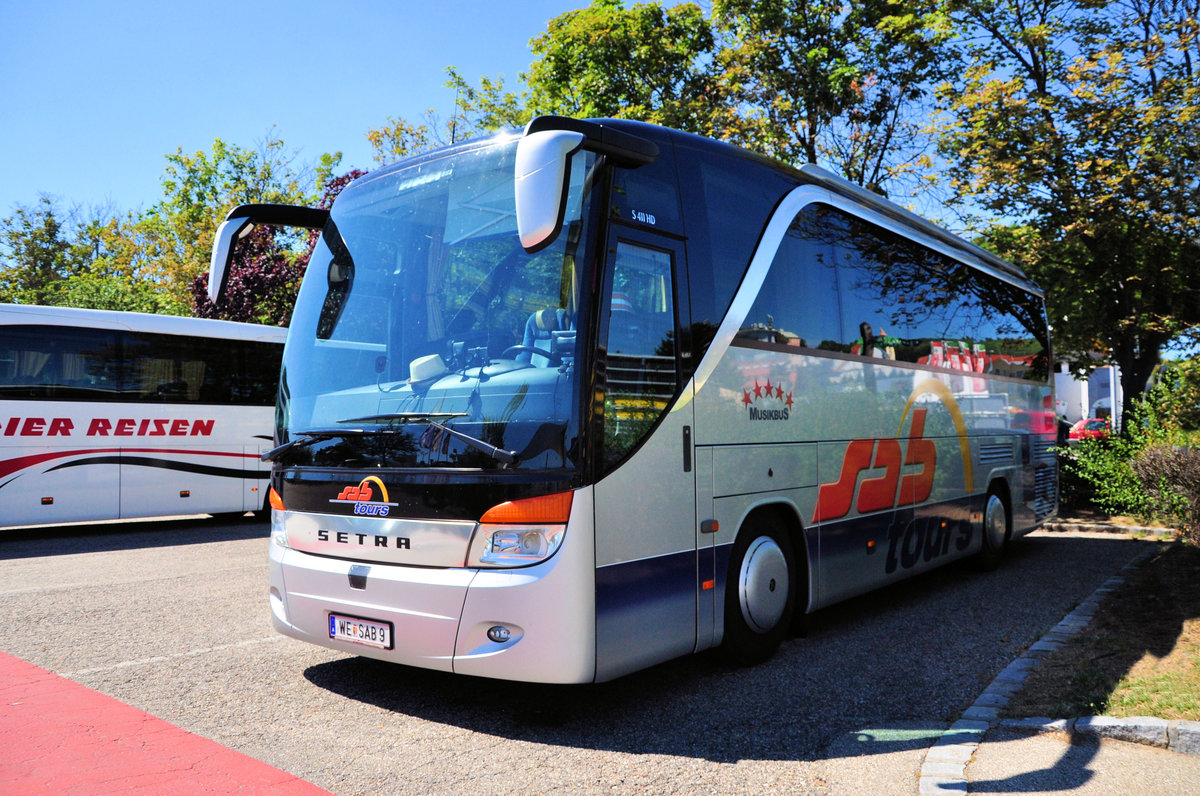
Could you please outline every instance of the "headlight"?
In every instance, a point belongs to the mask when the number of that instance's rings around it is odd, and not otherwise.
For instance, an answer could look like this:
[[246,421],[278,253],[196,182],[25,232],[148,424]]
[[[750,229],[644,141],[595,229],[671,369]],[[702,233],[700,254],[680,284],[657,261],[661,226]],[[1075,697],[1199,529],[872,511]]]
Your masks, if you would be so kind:
[[284,516],[284,512],[278,509],[272,508],[271,513],[271,538],[273,543],[285,548],[289,547]]
[[494,507],[483,515],[473,537],[467,562],[468,566],[487,567],[514,567],[527,566],[549,558],[561,547],[571,506],[573,493],[566,492],[504,503]]
[[471,560],[468,564],[474,566],[513,567],[532,564],[551,557],[561,545],[565,532],[565,526],[498,526],[481,524],[476,531],[476,541],[472,546]]

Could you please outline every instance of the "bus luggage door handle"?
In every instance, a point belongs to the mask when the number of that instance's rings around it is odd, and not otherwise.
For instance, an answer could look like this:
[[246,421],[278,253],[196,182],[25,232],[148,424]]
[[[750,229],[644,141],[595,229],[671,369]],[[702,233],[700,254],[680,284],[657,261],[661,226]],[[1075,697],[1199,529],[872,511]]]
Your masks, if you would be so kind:
[[691,426],[685,425],[682,430],[683,454],[683,471],[687,473],[692,471],[691,434]]

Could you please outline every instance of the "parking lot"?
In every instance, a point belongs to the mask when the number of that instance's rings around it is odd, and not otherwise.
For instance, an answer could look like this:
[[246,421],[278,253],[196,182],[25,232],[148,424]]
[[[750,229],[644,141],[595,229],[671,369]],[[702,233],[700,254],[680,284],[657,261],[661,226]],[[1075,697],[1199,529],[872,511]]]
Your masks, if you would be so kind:
[[1040,533],[1017,544],[1002,569],[987,575],[956,565],[816,614],[809,637],[789,640],[771,662],[753,669],[733,669],[711,654],[684,658],[613,682],[591,686],[537,686],[459,677],[382,664],[289,640],[272,631],[267,605],[266,522],[196,520],[86,527],[39,532],[0,532],[0,617],[5,651],[338,793],[531,792],[914,793],[926,748],[1008,663],[1139,552],[1144,541]]

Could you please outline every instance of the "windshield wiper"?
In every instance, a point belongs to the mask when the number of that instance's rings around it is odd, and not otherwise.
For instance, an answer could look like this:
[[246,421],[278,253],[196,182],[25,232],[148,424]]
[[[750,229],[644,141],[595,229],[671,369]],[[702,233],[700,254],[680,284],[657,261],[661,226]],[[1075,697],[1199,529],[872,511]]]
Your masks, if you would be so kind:
[[329,439],[347,433],[354,433],[348,429],[343,430],[316,430],[295,432],[294,437],[287,442],[261,455],[260,460],[273,462],[279,459],[285,453],[294,448],[307,446],[322,440]]
[[276,461],[283,455],[294,448],[305,447],[320,441],[331,439],[337,437],[379,435],[401,433],[395,430],[391,429],[341,428],[339,429],[317,429],[293,432],[294,438],[283,444],[265,453],[259,458],[263,461]]
[[503,449],[490,444],[483,440],[452,428],[439,421],[443,419],[449,419],[468,416],[466,412],[397,412],[336,421],[340,423],[373,422],[390,422],[399,421],[411,423],[424,423],[440,430],[476,449],[485,453],[506,465],[514,465],[517,461],[517,452]]
[[458,417],[465,417],[469,413],[461,412],[396,412],[339,420],[338,423],[372,423],[398,421],[413,422],[420,422],[435,419],[450,419]]

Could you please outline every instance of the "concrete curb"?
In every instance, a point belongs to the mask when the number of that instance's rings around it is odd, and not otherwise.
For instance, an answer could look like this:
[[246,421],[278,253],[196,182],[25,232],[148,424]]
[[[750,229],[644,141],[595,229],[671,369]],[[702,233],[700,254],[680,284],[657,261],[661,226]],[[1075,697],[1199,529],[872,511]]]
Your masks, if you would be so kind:
[[1200,722],[1181,720],[1169,721],[1153,717],[1132,717],[1124,719],[1104,716],[1093,716],[1067,720],[1054,720],[1047,718],[1009,719],[1001,720],[997,726],[1004,729],[1032,734],[1055,733],[1067,733],[1075,736],[1108,738],[1153,746],[1184,754],[1200,755]]
[[[921,795],[969,793],[966,769],[988,729],[998,726],[1008,726],[1009,720],[999,720],[999,713],[1021,687],[1029,672],[1041,664],[1041,660],[1088,626],[1104,598],[1124,582],[1124,576],[1150,559],[1157,551],[1148,549],[1124,566],[1121,573],[1105,582],[1047,633],[1004,669],[976,700],[927,752],[919,776],[919,791]],[[1067,732],[1149,742],[1141,739],[1143,729],[1153,738],[1160,729],[1166,740],[1165,748],[1191,754],[1200,742],[1200,722],[1168,722],[1158,719],[1114,719],[1107,717],[1087,717],[1073,720],[1057,720],[1042,718],[1015,721],[1036,722],[1036,732]],[[1146,722],[1145,728],[1138,724],[1136,730],[1132,722]],[[1177,739],[1171,747],[1171,737]]]

